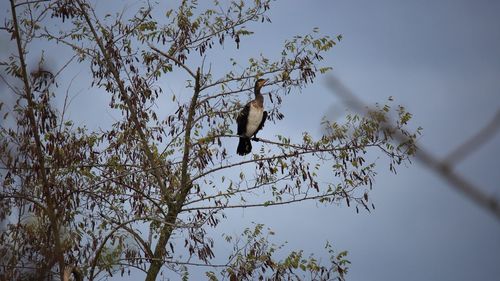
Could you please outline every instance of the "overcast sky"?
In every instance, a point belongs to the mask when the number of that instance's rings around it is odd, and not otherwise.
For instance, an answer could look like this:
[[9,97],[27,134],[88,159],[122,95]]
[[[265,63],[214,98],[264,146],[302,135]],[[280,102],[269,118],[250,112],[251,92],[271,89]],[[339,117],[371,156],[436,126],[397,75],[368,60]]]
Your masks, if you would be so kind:
[[[279,55],[283,41],[295,35],[308,33],[315,27],[319,27],[321,32],[333,36],[343,34],[343,40],[325,58],[325,63],[335,68],[332,73],[368,104],[386,101],[389,96],[394,96],[396,104],[403,104],[415,116],[411,125],[423,127],[423,134],[419,141],[423,148],[440,157],[444,157],[488,122],[500,108],[500,1],[425,0],[415,1],[387,0],[328,0],[300,1],[282,0],[273,3],[271,13],[272,24],[250,26],[256,33],[255,39],[243,38],[239,55],[243,62],[247,55],[257,55],[261,52],[270,57]],[[306,253],[322,254],[326,241],[330,241],[337,250],[348,250],[351,263],[348,280],[498,280],[500,273],[500,221],[451,188],[439,176],[416,162],[400,169],[397,175],[390,174],[386,167],[381,166],[371,196],[376,206],[374,212],[356,214],[355,209],[342,206],[309,203],[261,209],[240,210],[228,212],[229,218],[217,231],[235,234],[253,222],[264,223],[277,233],[275,242],[288,241],[286,249],[304,249]],[[306,129],[320,135],[319,123],[322,117],[341,118],[347,110],[326,85],[326,79],[319,78],[314,85],[304,90],[302,94],[289,96],[283,106],[286,118],[279,123],[266,125],[260,136],[272,139],[277,134],[299,135]],[[500,199],[500,134],[458,165],[457,171],[489,194]],[[90,127],[100,124],[99,114],[109,117],[109,113],[99,112],[93,104],[97,97],[86,97],[84,92],[75,99],[71,118],[88,120]],[[173,91],[183,91],[183,84],[170,83],[167,87]],[[7,48],[5,42],[0,45],[3,51]]]
[[[319,27],[322,32],[332,35],[343,34],[343,40],[326,58],[327,63],[335,67],[333,73],[367,103],[384,102],[389,95],[415,115],[412,124],[424,128],[420,142],[422,147],[440,157],[444,157],[493,118],[500,106],[500,1],[387,1],[325,0],[321,1],[277,1],[271,12],[273,23],[259,27],[259,38],[264,38],[262,51],[267,53],[283,39]],[[277,232],[277,238],[287,240],[289,249],[300,248],[319,254],[326,240],[331,241],[336,248],[349,250],[349,257],[352,263],[348,278],[355,280],[497,280],[500,275],[500,222],[451,188],[440,178],[420,164],[416,163],[400,170],[396,177],[381,166],[372,196],[377,209],[370,214],[358,214],[345,206],[322,206],[313,203],[261,210],[248,210],[237,212],[227,224],[235,229],[252,221],[263,222]],[[323,115],[336,116],[337,110],[341,117],[345,108],[325,85],[325,79],[319,79],[316,84],[286,102],[285,109],[288,113],[284,123],[266,126],[262,134],[266,137],[286,128],[287,132],[299,133],[317,124]],[[458,165],[457,171],[488,193],[500,199],[500,134]],[[294,114],[300,106],[308,108],[307,114]]]

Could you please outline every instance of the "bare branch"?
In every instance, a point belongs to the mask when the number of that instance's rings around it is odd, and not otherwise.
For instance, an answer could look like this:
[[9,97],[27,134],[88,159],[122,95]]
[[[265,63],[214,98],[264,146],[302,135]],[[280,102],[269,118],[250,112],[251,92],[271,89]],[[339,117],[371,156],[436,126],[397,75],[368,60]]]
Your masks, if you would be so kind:
[[[495,197],[485,194],[481,189],[470,182],[462,176],[453,171],[453,168],[448,161],[439,159],[417,144],[418,150],[415,158],[425,166],[439,175],[449,183],[449,186],[458,191],[475,203],[492,214],[500,221],[500,205]],[[334,76],[329,76],[328,84],[335,93],[349,106],[357,112],[366,113],[367,106],[360,100]],[[406,141],[407,137],[403,135],[393,128],[392,122],[387,122],[384,126],[388,129],[396,131],[395,137],[402,141]],[[479,144],[488,138],[489,133],[479,132]],[[468,149],[471,144],[467,143],[463,145]],[[498,126],[489,124],[487,127]],[[472,141],[476,143],[477,139]],[[459,158],[463,156],[454,156]]]
[[500,109],[488,124],[485,125],[478,133],[467,140],[462,144],[454,149],[443,161],[449,165],[456,165],[465,158],[473,152],[481,147],[485,143],[493,137],[494,137],[500,128]]
[[28,1],[15,4],[14,8],[15,6],[16,8],[23,5],[35,4],[37,3],[50,2],[50,0],[35,0],[31,1]]

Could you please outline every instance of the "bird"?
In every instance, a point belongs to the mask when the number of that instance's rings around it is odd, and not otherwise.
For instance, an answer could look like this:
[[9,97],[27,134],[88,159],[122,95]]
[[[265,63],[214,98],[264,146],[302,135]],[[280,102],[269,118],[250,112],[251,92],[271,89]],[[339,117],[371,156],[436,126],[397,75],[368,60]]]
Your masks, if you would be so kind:
[[255,99],[246,104],[246,106],[239,112],[237,119],[237,133],[239,137],[239,143],[237,149],[237,154],[243,156],[250,153],[252,149],[251,138],[258,140],[256,135],[263,127],[268,115],[267,111],[264,111],[263,104],[264,98],[260,91],[269,79],[261,79],[256,80],[254,88]]

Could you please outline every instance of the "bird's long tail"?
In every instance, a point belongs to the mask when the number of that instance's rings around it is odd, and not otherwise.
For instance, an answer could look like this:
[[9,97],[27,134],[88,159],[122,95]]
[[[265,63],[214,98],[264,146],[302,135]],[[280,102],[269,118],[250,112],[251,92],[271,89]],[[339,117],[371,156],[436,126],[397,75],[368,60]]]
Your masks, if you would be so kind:
[[251,152],[252,148],[251,142],[250,138],[243,137],[239,137],[239,142],[237,150],[237,154],[241,155],[242,156],[247,154]]

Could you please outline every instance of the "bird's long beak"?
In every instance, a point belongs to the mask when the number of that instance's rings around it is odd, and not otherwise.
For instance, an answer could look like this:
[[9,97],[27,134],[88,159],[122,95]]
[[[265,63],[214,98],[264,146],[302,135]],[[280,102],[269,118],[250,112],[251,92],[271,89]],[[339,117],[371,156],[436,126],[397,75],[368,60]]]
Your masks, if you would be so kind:
[[264,81],[262,85],[262,86],[267,85],[267,84],[269,80],[270,79],[264,79]]

